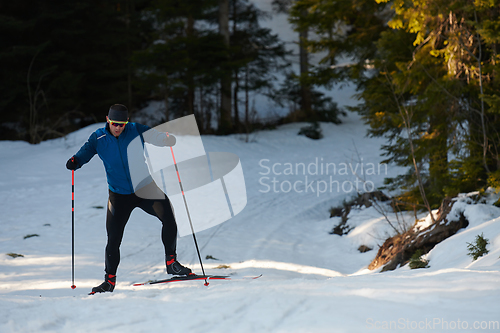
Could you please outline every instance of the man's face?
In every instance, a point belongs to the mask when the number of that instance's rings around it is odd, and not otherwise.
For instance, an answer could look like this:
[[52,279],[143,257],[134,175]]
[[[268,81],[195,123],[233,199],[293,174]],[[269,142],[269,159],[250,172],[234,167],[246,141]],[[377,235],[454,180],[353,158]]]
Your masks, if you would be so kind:
[[118,122],[111,120],[106,116],[107,121],[109,125],[110,131],[113,135],[113,136],[117,137],[122,133],[125,128],[125,126],[126,122]]

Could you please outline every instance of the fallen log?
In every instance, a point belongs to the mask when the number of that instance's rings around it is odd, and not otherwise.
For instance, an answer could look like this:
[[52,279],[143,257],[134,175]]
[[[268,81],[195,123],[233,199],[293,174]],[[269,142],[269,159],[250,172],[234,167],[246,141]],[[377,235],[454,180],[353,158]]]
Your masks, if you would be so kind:
[[456,200],[452,198],[445,198],[442,203],[437,214],[436,222],[424,228],[418,228],[419,222],[417,221],[409,230],[404,233],[396,235],[386,240],[379,249],[377,255],[368,267],[371,271],[383,266],[382,272],[395,269],[406,264],[414,253],[419,249],[424,254],[428,253],[434,246],[447,238],[453,235],[459,230],[468,226],[469,222],[461,211],[458,215],[448,217]]

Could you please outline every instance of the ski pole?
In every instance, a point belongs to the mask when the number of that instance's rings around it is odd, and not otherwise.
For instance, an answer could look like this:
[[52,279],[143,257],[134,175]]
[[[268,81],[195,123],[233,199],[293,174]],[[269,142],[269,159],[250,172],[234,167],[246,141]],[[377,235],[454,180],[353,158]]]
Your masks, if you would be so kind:
[[71,288],[74,289],[76,288],[74,281],[74,170],[72,170],[72,283]]
[[[175,168],[177,174],[180,187],[186,210],[192,233],[197,253],[201,267],[203,276],[205,276],[205,273],[202,261],[198,244],[195,234],[194,228],[192,223],[188,207],[183,188],[177,164],[175,158],[172,146],[170,146],[171,153],[172,155]],[[204,285],[207,286],[209,285],[208,280],[206,277]],[[166,135],[169,136],[169,134],[167,131]]]

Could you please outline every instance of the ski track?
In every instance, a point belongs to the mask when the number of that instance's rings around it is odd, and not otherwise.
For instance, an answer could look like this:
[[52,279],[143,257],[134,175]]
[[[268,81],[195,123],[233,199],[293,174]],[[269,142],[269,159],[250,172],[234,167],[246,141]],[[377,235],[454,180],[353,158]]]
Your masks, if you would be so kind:
[[[357,116],[350,115],[342,125],[322,124],[325,138],[316,142],[295,134],[303,124],[290,124],[273,131],[260,131],[253,142],[245,143],[237,136],[220,137],[203,136],[206,151],[227,151],[240,155],[246,181],[248,202],[244,210],[228,222],[197,234],[206,273],[242,276],[264,275],[255,280],[210,281],[208,288],[198,281],[135,287],[131,284],[165,277],[163,249],[160,239],[161,222],[138,210],[134,211],[127,226],[122,245],[117,287],[114,293],[88,296],[90,289],[103,280],[106,210],[93,207],[106,206],[107,188],[102,164],[97,157],[75,174],[75,236],[76,290],[71,290],[71,173],[64,168],[65,162],[100,124],[93,125],[60,139],[33,145],[20,142],[0,142],[0,154],[5,157],[0,164],[0,199],[5,209],[0,221],[0,254],[12,252],[25,255],[21,259],[0,255],[0,332],[198,332],[349,332],[384,331],[369,326],[370,320],[417,322],[435,318],[449,321],[464,320],[469,322],[498,320],[498,300],[500,296],[500,232],[498,226],[500,209],[465,207],[471,226],[437,246],[429,255],[431,268],[424,270],[401,269],[381,274],[363,271],[375,255],[375,251],[360,254],[356,248],[368,240],[371,245],[381,241],[366,234],[381,235],[387,231],[384,221],[371,210],[354,210],[350,221],[357,227],[346,238],[328,234],[338,220],[329,218],[329,207],[340,205],[351,194],[337,193],[263,193],[259,180],[263,170],[259,163],[263,159],[269,159],[270,163],[312,163],[317,156],[336,163],[353,161],[361,157],[367,162],[379,163],[381,140],[363,137],[365,128]],[[491,241],[490,254],[473,263],[466,255],[465,244],[484,231]],[[178,239],[178,258],[197,272],[201,270],[191,235]],[[378,186],[383,183],[384,174],[370,177]],[[293,181],[302,179],[304,175],[294,175],[286,179]],[[390,176],[402,170],[389,167]],[[310,180],[321,180],[322,175],[311,175]],[[339,180],[355,179],[351,176],[338,176]],[[429,332],[409,327],[412,332]],[[39,234],[34,237],[23,239],[27,234]],[[215,269],[220,265],[228,265],[227,269]],[[206,260],[208,254],[219,260]]]

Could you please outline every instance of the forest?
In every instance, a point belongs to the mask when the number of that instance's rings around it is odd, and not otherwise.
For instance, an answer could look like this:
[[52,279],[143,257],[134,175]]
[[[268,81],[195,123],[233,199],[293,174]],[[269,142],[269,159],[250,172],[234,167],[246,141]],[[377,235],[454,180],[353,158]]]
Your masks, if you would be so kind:
[[[102,121],[110,105],[116,103],[127,104],[132,115],[152,101],[163,101],[165,121],[194,113],[202,133],[222,135],[252,131],[267,125],[256,118],[249,102],[249,94],[259,93],[278,105],[290,105],[289,114],[273,123],[300,122],[311,123],[310,131],[320,131],[319,122],[340,123],[340,115],[346,111],[359,113],[370,127],[368,135],[387,139],[383,149],[387,162],[405,167],[409,171],[401,176],[386,179],[386,187],[403,189],[401,201],[425,209],[436,208],[444,197],[491,186],[500,187],[500,106],[499,85],[500,3],[496,0],[272,0],[273,12],[263,12],[249,0],[140,0],[32,1],[0,2],[0,140],[24,140],[34,144],[66,134],[89,124]],[[296,33],[299,52],[299,69],[294,71],[285,43],[261,24],[262,20],[277,14],[286,14]],[[358,105],[341,111],[333,99],[321,92],[346,83],[356,85]],[[321,57],[320,62],[311,62],[312,54]]]

